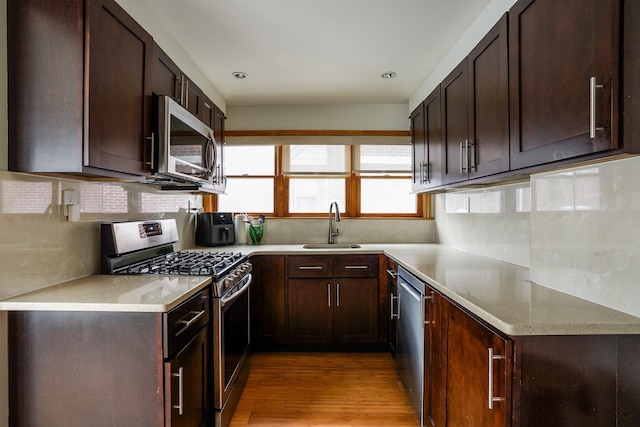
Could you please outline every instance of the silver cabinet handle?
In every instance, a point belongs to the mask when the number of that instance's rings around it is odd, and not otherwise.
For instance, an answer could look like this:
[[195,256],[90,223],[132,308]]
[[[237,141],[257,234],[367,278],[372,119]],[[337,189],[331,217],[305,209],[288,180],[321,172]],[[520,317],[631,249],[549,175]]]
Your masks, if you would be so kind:
[[175,333],[174,337],[177,337],[185,331],[194,323],[201,317],[206,313],[206,310],[203,310],[199,312],[197,311],[193,311],[189,314],[196,314],[189,320],[179,320],[177,323],[183,324],[182,328],[181,328]]
[[429,162],[427,163],[425,163],[425,167],[426,175],[424,178],[423,183],[429,184],[430,182],[430,175],[431,177],[430,169],[431,163]]
[[589,128],[590,138],[593,139],[596,137],[596,131],[605,129],[601,127],[596,127],[597,114],[596,99],[596,89],[604,88],[604,84],[597,84],[595,75],[590,78],[590,111]]
[[462,142],[460,142],[459,147],[460,153],[460,157],[459,161],[460,167],[459,171],[461,175],[463,174],[464,170],[463,164],[464,148],[464,143]]
[[365,270],[369,268],[369,266],[367,265],[346,265],[345,264],[344,269],[349,270],[349,269],[356,270],[354,269],[363,270],[363,269]]
[[419,169],[418,173],[419,177],[418,182],[420,184],[422,184],[423,170],[423,162],[420,162],[419,165]]
[[181,75],[180,90],[180,105],[184,106],[185,104],[184,99],[185,99],[184,95],[185,77],[184,75]]
[[183,367],[178,368],[178,373],[172,373],[171,375],[174,377],[178,377],[178,405],[172,405],[173,408],[178,409],[178,414],[183,416],[183,412],[184,406],[183,407],[184,389],[184,376]]
[[386,270],[389,275],[393,278],[396,278],[398,275],[399,274],[395,271],[391,269],[388,269]]
[[338,282],[336,285],[337,296],[336,297],[336,306],[339,307],[340,305],[340,285]]
[[[472,170],[477,172],[477,162],[475,150],[476,143],[466,140],[467,152],[467,172],[471,173]],[[474,151],[473,156],[471,150],[473,147]],[[473,158],[473,163],[472,161]]]
[[[432,291],[430,295],[426,295],[424,296],[424,300],[425,308],[428,303],[428,302],[434,300],[434,296]],[[425,314],[424,325],[428,325],[431,323],[430,319],[427,319],[427,311],[426,309],[424,310]]]
[[[396,300],[399,302],[399,296],[397,296],[391,295],[390,304],[390,318],[391,320],[400,318],[399,317],[399,311],[396,313],[395,314],[393,308],[394,304],[394,300]],[[398,303],[398,306],[399,308],[399,304]]]
[[331,307],[331,284],[329,283],[327,283],[327,287],[328,301],[328,307]]
[[183,323],[186,327],[190,326],[206,313],[206,309],[201,311],[192,311],[191,314],[196,314],[189,320],[180,320],[179,323]]
[[146,139],[150,141],[150,160],[147,162],[144,163],[153,167],[154,149],[155,149],[154,144],[155,146],[155,136],[153,131],[150,136],[146,138]]
[[494,383],[493,379],[494,373],[493,369],[494,361],[500,360],[504,357],[499,355],[494,355],[494,348],[488,348],[488,408],[493,409],[494,402],[499,402],[505,399],[498,397],[493,397],[493,387]]
[[185,80],[186,87],[185,94],[185,108],[187,108],[188,110],[189,98],[189,81],[186,77]]
[[301,270],[321,270],[324,268],[321,266],[299,266],[298,269]]

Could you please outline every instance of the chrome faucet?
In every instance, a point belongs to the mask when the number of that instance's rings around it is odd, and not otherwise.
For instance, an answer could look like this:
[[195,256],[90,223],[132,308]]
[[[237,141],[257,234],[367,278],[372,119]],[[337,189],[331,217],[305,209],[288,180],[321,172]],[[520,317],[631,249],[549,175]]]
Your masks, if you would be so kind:
[[333,202],[330,206],[329,215],[329,220],[328,241],[329,245],[334,243],[334,237],[339,235],[339,231],[337,227],[334,233],[333,227],[332,212],[335,204],[335,222],[340,222],[341,218],[337,202]]

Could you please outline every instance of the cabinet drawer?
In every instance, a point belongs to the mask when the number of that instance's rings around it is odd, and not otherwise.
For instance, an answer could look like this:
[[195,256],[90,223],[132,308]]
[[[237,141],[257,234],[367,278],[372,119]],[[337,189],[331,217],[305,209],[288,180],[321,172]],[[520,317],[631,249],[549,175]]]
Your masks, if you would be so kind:
[[374,255],[348,255],[346,256],[337,256],[334,258],[333,271],[333,277],[378,277],[378,256]]
[[288,278],[328,278],[332,277],[333,271],[333,256],[288,256]]

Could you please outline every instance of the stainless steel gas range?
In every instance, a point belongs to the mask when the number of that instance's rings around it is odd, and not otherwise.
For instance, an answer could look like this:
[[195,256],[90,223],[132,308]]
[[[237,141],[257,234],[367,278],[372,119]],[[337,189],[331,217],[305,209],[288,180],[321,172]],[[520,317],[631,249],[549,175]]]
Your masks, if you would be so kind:
[[250,335],[249,326],[249,301],[252,267],[246,255],[238,252],[195,251],[174,251],[173,245],[179,241],[176,222],[172,219],[118,222],[101,224],[101,274],[139,275],[144,274],[167,275],[187,275],[208,276],[212,277],[211,306],[213,317],[210,327],[211,357],[210,361],[213,377],[210,381],[213,391],[212,405],[216,427],[224,427],[228,425],[249,373],[247,361]]

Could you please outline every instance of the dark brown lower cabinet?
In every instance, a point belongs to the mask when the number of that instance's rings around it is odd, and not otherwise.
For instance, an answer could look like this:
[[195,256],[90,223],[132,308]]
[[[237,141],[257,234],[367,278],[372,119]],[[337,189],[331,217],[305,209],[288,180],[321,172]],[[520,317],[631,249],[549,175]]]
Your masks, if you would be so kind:
[[640,350],[640,335],[509,336],[495,330],[456,305],[441,298],[442,311],[430,319],[440,323],[442,327],[433,329],[440,337],[441,352],[431,352],[441,359],[431,358],[432,383],[425,382],[425,418],[431,426],[463,427],[537,427],[542,426],[571,427],[630,427],[640,425],[640,370],[636,361]]
[[461,426],[494,427],[510,425],[512,346],[511,340],[499,336],[454,306],[448,305],[446,317],[446,381],[445,385],[447,405],[447,426]]
[[329,280],[323,279],[290,279],[288,285],[289,335],[289,342],[296,344],[341,344],[376,343],[378,339],[378,280],[374,278],[364,279],[342,278]]
[[163,360],[163,328],[162,313],[92,312],[29,312],[9,312],[9,367],[10,411],[9,425],[13,427],[58,426],[126,426],[203,427],[210,422],[208,390],[209,372],[207,367],[209,350],[208,327],[203,328],[170,360]]
[[286,340],[285,315],[286,311],[285,288],[285,276],[284,269],[286,256],[282,255],[262,255],[251,257],[253,281],[251,285],[251,331],[252,345],[257,347],[270,344],[283,344]]
[[207,425],[209,416],[208,409],[207,381],[209,381],[208,370],[207,328],[203,328],[197,336],[192,339],[190,343],[171,360],[166,362],[164,378],[165,388],[165,425],[173,427],[203,427]]

